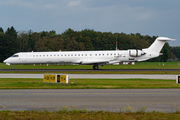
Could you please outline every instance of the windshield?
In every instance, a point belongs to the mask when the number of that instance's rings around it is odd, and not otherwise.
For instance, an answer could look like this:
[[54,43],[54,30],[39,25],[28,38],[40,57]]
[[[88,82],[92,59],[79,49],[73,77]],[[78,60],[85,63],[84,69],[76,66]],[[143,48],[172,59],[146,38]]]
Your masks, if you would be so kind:
[[19,57],[19,55],[12,55],[14,56],[10,56],[13,57]]

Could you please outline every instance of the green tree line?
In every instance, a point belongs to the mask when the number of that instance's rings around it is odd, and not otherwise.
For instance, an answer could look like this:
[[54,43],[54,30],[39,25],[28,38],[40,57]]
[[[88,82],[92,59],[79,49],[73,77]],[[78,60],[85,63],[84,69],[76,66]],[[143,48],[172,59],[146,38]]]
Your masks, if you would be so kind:
[[[1,26],[0,29],[0,62],[1,62],[7,58],[15,53],[20,52],[41,51],[75,51],[102,50],[115,50],[116,45],[115,43],[117,38],[118,44],[118,49],[120,50],[135,49],[139,49],[148,48],[154,41],[157,37],[158,36],[147,36],[149,35],[144,36],[139,33],[133,34],[118,33],[104,32],[95,31],[90,29],[85,29],[81,31],[73,31],[75,30],[68,28],[70,29],[65,30],[62,34],[56,34],[56,31],[52,30],[52,31],[33,32],[32,30],[27,31],[23,31],[17,32],[13,26],[9,28],[4,32],[3,28]],[[167,43],[166,43],[162,50],[163,55],[157,58],[150,60],[151,61],[164,61],[164,62],[171,58],[180,58],[180,47],[172,47]]]

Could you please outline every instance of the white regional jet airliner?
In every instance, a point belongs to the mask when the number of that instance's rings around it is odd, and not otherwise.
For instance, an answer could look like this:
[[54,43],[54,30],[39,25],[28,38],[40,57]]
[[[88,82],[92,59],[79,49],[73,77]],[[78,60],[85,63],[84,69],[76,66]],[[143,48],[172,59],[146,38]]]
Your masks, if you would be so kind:
[[144,61],[153,58],[157,57],[162,54],[160,52],[166,41],[168,41],[175,40],[165,37],[158,37],[150,47],[145,49],[139,50],[134,49],[124,50],[111,50],[105,51],[68,51],[48,52],[21,52],[17,53],[3,61],[8,65],[13,64],[11,65],[18,64],[37,64],[41,63],[45,64],[56,63],[70,63],[86,65],[93,65],[93,69],[97,70],[98,69],[99,69],[98,65],[102,66],[108,64],[115,64],[121,62],[127,62]]

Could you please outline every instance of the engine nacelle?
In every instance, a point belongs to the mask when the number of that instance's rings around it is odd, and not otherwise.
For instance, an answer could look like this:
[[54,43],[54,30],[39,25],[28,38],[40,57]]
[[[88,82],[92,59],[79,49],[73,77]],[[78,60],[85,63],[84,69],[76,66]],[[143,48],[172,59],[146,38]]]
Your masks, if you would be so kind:
[[138,57],[143,55],[146,54],[144,51],[140,50],[129,50],[129,55],[133,57]]

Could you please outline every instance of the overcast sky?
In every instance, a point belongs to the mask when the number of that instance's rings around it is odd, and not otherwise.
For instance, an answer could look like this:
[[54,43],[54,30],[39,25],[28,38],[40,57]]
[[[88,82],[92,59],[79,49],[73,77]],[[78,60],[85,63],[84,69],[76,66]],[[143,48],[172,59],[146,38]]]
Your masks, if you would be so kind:
[[171,42],[169,42],[170,46],[180,46],[180,0],[0,0],[0,26],[6,31],[8,27],[14,26],[17,31],[27,31],[31,29],[33,32],[37,32],[55,30],[58,35],[62,33],[69,28],[78,31],[85,29],[93,29],[96,31],[118,33],[122,32],[127,34],[134,33],[139,33],[143,35],[156,36],[160,36],[172,38],[178,40]]

